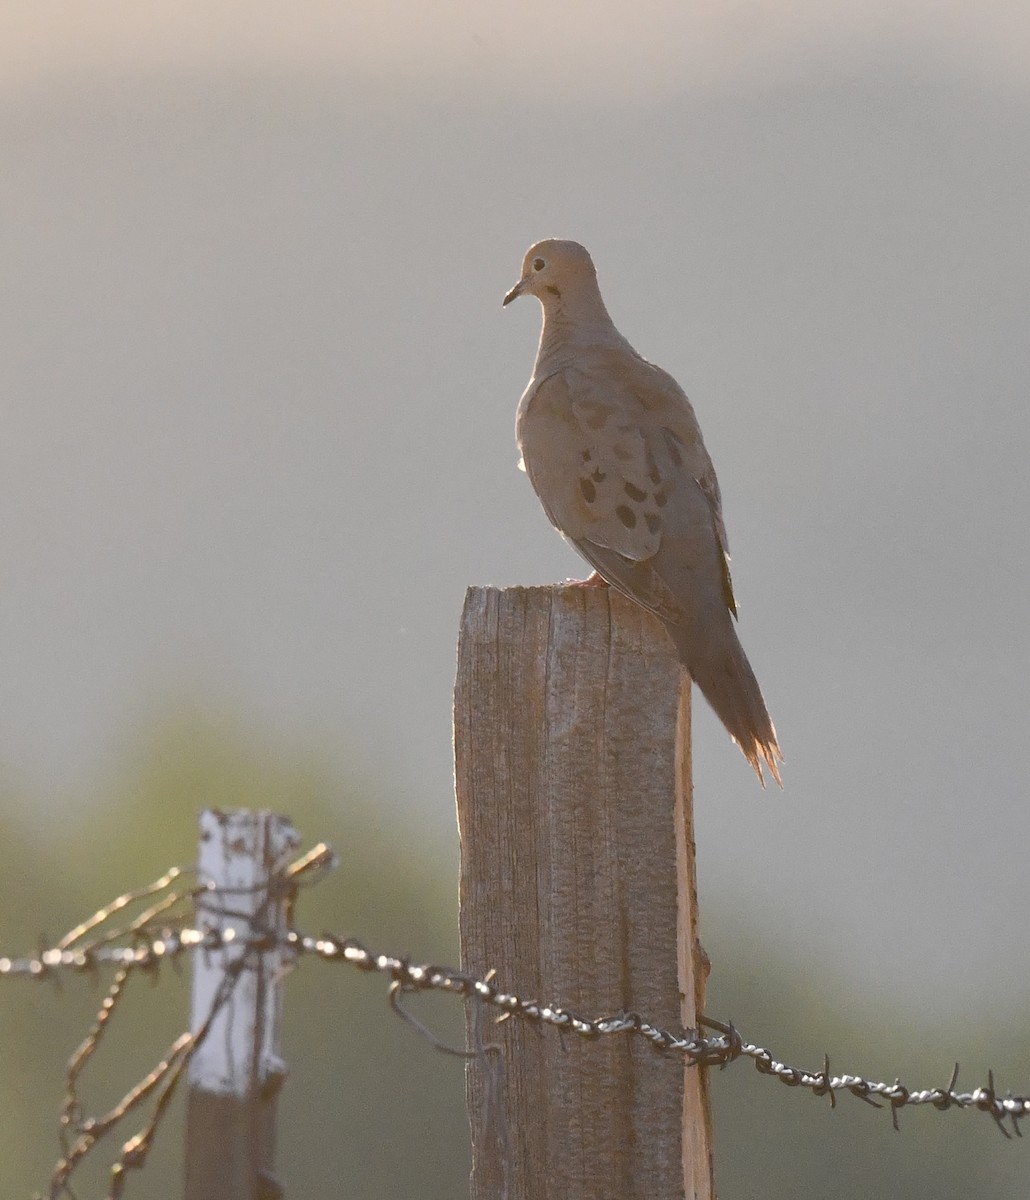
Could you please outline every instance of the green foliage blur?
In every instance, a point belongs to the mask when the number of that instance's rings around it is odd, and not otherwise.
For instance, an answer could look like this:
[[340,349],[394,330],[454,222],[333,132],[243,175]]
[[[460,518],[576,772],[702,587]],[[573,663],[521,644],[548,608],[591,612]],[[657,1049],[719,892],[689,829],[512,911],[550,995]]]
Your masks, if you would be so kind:
[[[341,866],[301,894],[297,924],[313,934],[326,930],[358,936],[374,948],[445,962],[457,962],[457,845],[435,845],[381,806],[374,782],[341,778],[309,748],[276,748],[226,718],[196,713],[163,723],[127,760],[102,799],[83,804],[79,823],[43,830],[14,817],[27,808],[18,796],[0,796],[0,876],[3,880],[0,953],[22,953],[59,936],[102,904],[159,876],[168,866],[195,861],[197,814],[205,807],[269,808],[289,815],[307,847],[325,840],[337,851]],[[287,980],[284,1051],[291,1072],[280,1098],[276,1163],[289,1196],[454,1197],[467,1192],[468,1155],[462,1063],[436,1053],[388,1008],[386,982],[348,967],[305,960]],[[70,978],[57,987],[15,979],[0,986],[0,1194],[12,1199],[46,1192],[50,1171],[59,1156],[57,1129],[65,1063],[89,1028],[104,994],[106,979]],[[156,981],[134,977],[80,1088],[88,1113],[100,1114],[158,1061],[189,1020],[189,971],[185,961],[180,971],[165,968]],[[126,1196],[160,1200],[182,1197],[182,1088],[143,1171],[131,1176]],[[80,1200],[106,1195],[107,1169],[119,1146],[141,1126],[139,1114],[98,1148],[71,1181]],[[441,996],[411,1005],[443,1038],[458,1043],[464,1035],[460,1008]]]
[[[735,912],[728,896],[702,909],[703,941],[714,962],[706,1003],[709,1013],[733,1021],[747,1038],[792,1065],[820,1071],[829,1052],[831,1073],[902,1082],[910,1088],[946,1087],[957,1058],[960,1062],[959,1090],[968,1091],[987,1083],[988,1068],[993,1066],[997,1090],[1030,1094],[1030,1046],[1025,1035],[1029,1015],[1027,998],[993,993],[991,1006],[956,1017],[952,997],[928,994],[918,1009],[902,1007],[890,975],[858,981],[849,973],[846,943],[835,960],[806,961],[783,936],[764,929],[757,915]],[[893,1130],[890,1108],[876,1109],[843,1092],[835,1104],[758,1074],[750,1064],[739,1062],[711,1076],[717,1188],[720,1200],[785,1200],[796,1197],[853,1200],[877,1195],[922,1200],[975,1196],[983,1200],[1016,1200],[1030,1195],[1030,1138],[1005,1138],[985,1113],[906,1107],[898,1112],[899,1131]]]
[[[336,848],[342,866],[301,896],[296,919],[303,929],[356,935],[373,948],[456,964],[457,855],[454,843],[437,845],[381,801],[376,781],[343,778],[312,748],[275,746],[224,717],[196,713],[164,722],[130,755],[100,798],[83,802],[80,819],[42,829],[25,818],[29,797],[0,794],[0,953],[22,953],[53,939],[114,896],[194,859],[196,815],[204,806],[270,808],[290,815],[308,846],[322,839]],[[288,1196],[358,1196],[372,1200],[452,1200],[467,1194],[468,1147],[462,1063],[438,1054],[389,1011],[383,979],[305,959],[287,982],[285,1052],[291,1072],[280,1100],[277,1163]],[[789,945],[723,896],[703,899],[704,940],[714,962],[707,1007],[789,1062],[817,1068],[829,1049],[833,1068],[925,1085],[946,1082],[955,1055],[964,1056],[962,1085],[980,1084],[993,1064],[1000,1084],[1030,1090],[1026,1004],[1004,1005],[957,1022],[931,996],[919,1012],[895,1010],[890,980],[846,981],[846,949],[841,964],[798,962]],[[1028,1153],[1019,1140],[1006,1141],[982,1114],[909,1110],[900,1113],[901,1133],[892,1131],[890,1117],[842,1094],[833,1112],[827,1100],[786,1088],[741,1063],[712,1075],[717,1183],[721,1200],[897,1195],[915,1199],[973,1195],[989,1200],[1027,1195]],[[59,1149],[56,1126],[66,1060],[89,1028],[104,992],[104,981],[76,977],[56,986],[13,980],[0,985],[0,1148],[4,1198],[43,1194]],[[135,977],[80,1088],[88,1112],[101,1113],[156,1062],[189,1020],[186,964],[153,980]],[[159,1200],[181,1196],[181,1095],[162,1127],[146,1168],[130,1178],[127,1196]],[[105,1195],[110,1158],[142,1122],[139,1114],[101,1145],[73,1181],[79,1200]],[[462,1039],[462,1013],[449,996],[414,1000],[419,1017],[452,1044]]]

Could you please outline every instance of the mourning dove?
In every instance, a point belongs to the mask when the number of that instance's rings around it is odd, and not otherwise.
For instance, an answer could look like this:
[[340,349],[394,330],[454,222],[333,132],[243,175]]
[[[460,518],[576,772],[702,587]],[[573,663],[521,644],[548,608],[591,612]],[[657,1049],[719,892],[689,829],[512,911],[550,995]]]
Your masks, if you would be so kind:
[[734,627],[737,611],[732,589],[719,486],[691,404],[672,376],[639,356],[613,324],[599,291],[594,265],[586,249],[576,242],[550,239],[534,244],[525,256],[521,277],[504,298],[505,305],[522,294],[535,295],[543,307],[543,326],[533,374],[518,407],[516,434],[524,468],[551,522],[607,582],[662,619],[681,660],[765,786],[763,763],[780,784],[777,760],[783,761],[773,723]]

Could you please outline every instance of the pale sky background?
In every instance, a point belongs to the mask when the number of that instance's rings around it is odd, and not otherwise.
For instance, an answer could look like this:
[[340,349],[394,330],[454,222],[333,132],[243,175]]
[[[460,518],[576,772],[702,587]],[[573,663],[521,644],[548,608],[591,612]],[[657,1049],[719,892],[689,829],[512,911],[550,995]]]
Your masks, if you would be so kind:
[[786,749],[785,792],[761,794],[743,760],[699,700],[694,744],[701,899],[761,920],[801,971],[818,956],[847,989],[869,971],[891,1004],[920,1000],[987,1019],[1027,993],[1027,805],[1030,378],[1030,10],[1025,3],[491,4],[177,3],[6,4],[0,17],[0,397],[0,787],[33,799],[44,823],[68,815],[138,733],[180,699],[226,707],[275,739],[330,747],[342,763],[377,773],[418,839],[453,845],[450,710],[456,628],[467,583],[538,584],[581,572],[514,465],[513,411],[531,368],[540,317],[533,303],[499,308],[530,241],[553,235],[578,238],[592,249],[612,316],[639,350],[674,373],[692,397],[722,483],[746,644]]
[[119,0],[97,0],[87,6],[64,3],[6,4],[0,73],[8,86],[18,87],[77,73],[104,75],[190,69],[349,73],[400,89],[420,81],[463,93],[516,88],[526,98],[578,97],[585,101],[682,96],[685,87],[735,86],[817,76],[817,64],[829,56],[874,57],[893,45],[914,57],[931,58],[975,81],[1008,79],[1014,87],[1027,91],[1026,57],[1030,46],[1030,19],[1021,0],[995,1],[979,5],[953,0],[869,0],[861,5],[817,0],[796,3],[641,0],[631,6],[604,0],[576,0],[566,3],[526,0],[519,4],[394,0],[370,4],[301,0],[287,9],[275,0],[177,0],[132,4]]

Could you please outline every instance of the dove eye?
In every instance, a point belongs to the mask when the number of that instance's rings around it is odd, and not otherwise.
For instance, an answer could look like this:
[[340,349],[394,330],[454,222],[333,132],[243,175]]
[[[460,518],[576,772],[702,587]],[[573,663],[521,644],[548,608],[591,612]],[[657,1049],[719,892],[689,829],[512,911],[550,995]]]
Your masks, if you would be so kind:
[[543,269],[545,265],[545,261],[541,258],[537,257],[533,262],[533,269],[538,272]]

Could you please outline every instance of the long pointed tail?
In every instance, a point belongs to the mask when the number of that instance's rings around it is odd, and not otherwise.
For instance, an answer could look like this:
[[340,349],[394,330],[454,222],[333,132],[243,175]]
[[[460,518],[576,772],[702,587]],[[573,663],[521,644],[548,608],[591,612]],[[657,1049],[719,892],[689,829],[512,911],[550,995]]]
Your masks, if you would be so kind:
[[778,765],[783,759],[775,730],[756,678],[738,638],[728,613],[723,611],[699,637],[696,632],[680,626],[669,625],[669,631],[687,670],[754,770],[764,788],[763,764],[767,766],[773,778],[782,787]]

